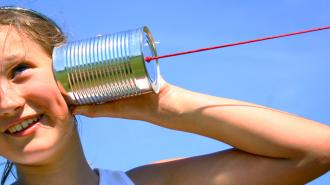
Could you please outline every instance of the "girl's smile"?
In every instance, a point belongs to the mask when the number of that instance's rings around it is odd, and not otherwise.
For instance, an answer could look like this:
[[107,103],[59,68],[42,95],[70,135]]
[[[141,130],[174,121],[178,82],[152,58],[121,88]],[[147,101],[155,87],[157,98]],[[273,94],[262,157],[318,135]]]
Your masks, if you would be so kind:
[[5,130],[5,133],[13,136],[18,137],[26,136],[32,134],[40,125],[39,121],[40,122],[42,118],[42,115],[32,115],[20,119],[13,122],[8,125],[8,129]]

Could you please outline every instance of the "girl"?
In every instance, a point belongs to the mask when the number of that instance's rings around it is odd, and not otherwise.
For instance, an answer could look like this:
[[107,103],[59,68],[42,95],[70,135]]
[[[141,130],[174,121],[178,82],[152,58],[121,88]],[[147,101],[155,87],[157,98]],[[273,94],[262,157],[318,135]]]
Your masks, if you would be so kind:
[[[53,75],[51,57],[53,48],[64,43],[66,39],[58,26],[48,18],[32,10],[14,7],[0,7],[0,14],[0,154],[8,160],[1,184],[4,184],[13,164],[17,170],[16,185],[33,185],[128,185],[221,185],[225,184],[264,185],[285,185],[304,184],[328,171],[330,167],[330,129],[327,125],[254,104],[196,93],[174,86],[162,80],[160,94],[148,94],[99,105],[88,105],[68,108],[64,95],[59,89]],[[91,117],[116,117],[146,121],[163,127],[203,135],[230,144],[233,149],[196,157],[164,161],[143,166],[124,172],[117,172],[100,169],[91,169],[85,158],[76,127],[75,113]]]

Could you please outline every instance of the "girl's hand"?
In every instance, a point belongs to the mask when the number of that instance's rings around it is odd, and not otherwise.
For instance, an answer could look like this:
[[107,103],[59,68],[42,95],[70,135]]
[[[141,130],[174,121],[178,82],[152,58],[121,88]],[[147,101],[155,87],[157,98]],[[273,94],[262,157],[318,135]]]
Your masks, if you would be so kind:
[[152,93],[145,94],[137,96],[126,98],[114,101],[101,104],[97,104],[76,106],[72,107],[72,113],[82,115],[89,117],[113,117],[129,119],[141,120],[148,121],[152,121],[151,118],[155,116],[159,113],[161,100],[167,98],[172,87],[171,85],[167,83],[161,78],[160,81],[160,90],[158,94]]

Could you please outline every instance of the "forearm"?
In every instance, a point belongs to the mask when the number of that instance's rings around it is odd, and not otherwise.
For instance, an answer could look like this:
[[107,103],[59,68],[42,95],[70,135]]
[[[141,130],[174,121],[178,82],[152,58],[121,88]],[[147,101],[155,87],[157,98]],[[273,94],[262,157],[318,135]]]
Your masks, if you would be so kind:
[[169,97],[164,96],[160,101],[157,115],[151,118],[151,121],[163,126],[174,129],[198,134],[219,140],[250,153],[272,157],[285,158],[291,158],[312,153],[313,151],[322,152],[329,152],[330,131],[329,126],[317,123],[313,121],[268,108],[244,102],[222,98],[214,97],[196,93],[175,87],[172,87],[168,93]]

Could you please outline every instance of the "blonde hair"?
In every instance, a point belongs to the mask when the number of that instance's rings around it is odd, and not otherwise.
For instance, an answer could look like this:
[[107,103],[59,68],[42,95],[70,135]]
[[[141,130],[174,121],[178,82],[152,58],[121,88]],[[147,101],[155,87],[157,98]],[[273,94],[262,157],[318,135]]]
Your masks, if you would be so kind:
[[53,48],[62,44],[66,42],[66,37],[60,28],[54,21],[38,12],[28,9],[17,7],[5,6],[7,7],[0,7],[0,25],[8,25],[13,26],[20,31],[22,31],[33,40],[39,44],[51,55]]

